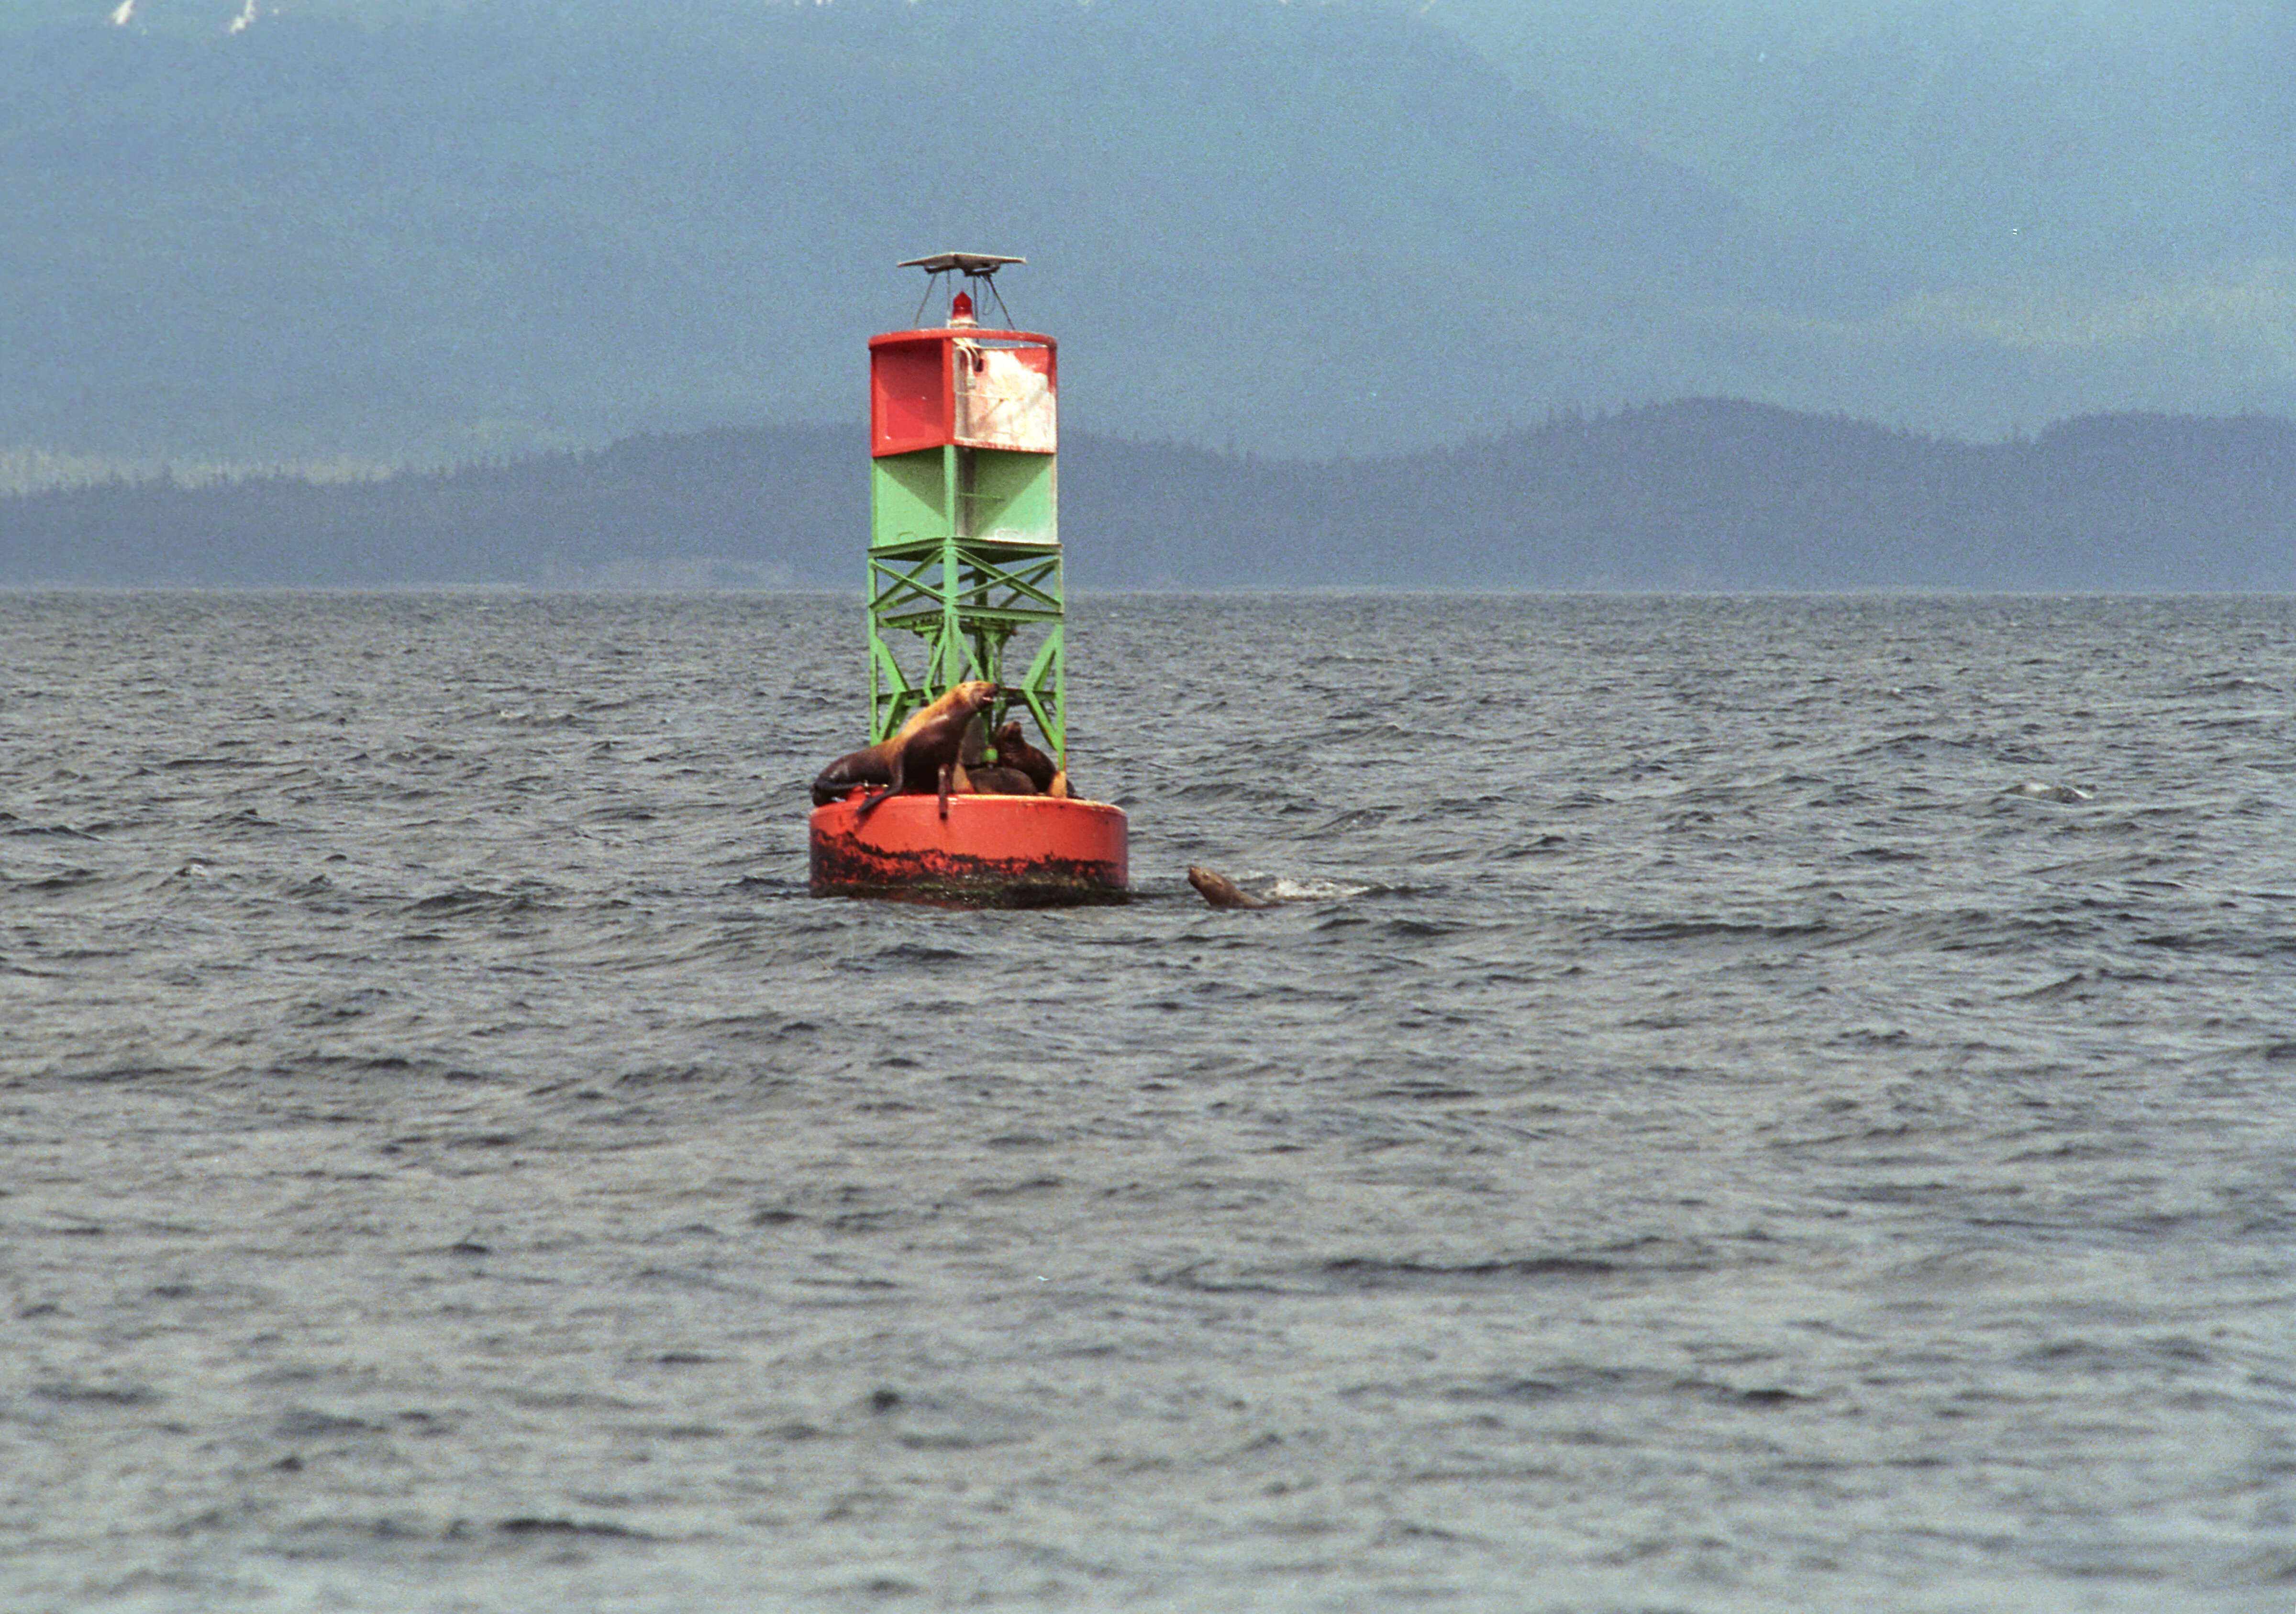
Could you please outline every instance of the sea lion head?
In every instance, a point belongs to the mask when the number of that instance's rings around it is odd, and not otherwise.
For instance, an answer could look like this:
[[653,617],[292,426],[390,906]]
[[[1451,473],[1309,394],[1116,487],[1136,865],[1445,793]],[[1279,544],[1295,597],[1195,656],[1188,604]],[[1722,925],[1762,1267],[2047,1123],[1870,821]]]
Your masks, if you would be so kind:
[[1190,865],[1187,873],[1189,883],[1215,908],[1265,909],[1276,905],[1271,900],[1249,893],[1226,877],[1202,865]]
[[1217,873],[1201,865],[1191,865],[1186,873],[1189,883],[1214,906],[1231,906],[1239,905],[1242,895],[1234,883]]

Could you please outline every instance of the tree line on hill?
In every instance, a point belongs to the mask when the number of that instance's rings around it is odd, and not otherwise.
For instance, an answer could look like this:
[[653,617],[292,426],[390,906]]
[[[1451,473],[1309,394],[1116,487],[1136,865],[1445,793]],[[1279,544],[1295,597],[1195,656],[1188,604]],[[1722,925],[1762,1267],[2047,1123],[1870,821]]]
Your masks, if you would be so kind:
[[[2003,444],[1972,444],[1734,400],[1690,400],[1540,426],[1439,451],[1362,459],[1269,461],[1189,447],[1070,434],[1061,455],[1061,523],[1071,587],[1190,589],[1332,587],[1726,590],[2280,591],[2296,587],[2296,423],[2276,416],[2093,415]],[[272,474],[190,486],[166,476],[0,497],[0,585],[17,586],[411,586],[860,588],[866,528],[865,438],[857,426],[780,426],[631,438],[601,449],[342,483]]]

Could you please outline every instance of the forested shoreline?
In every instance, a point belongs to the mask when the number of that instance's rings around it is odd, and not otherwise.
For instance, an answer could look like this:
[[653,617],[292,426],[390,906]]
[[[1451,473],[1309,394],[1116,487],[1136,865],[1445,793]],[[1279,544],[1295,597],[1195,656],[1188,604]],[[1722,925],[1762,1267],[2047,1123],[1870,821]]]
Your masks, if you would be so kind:
[[[1070,586],[1116,588],[1322,587],[1731,589],[2284,590],[2296,586],[2296,424],[2276,416],[2090,415],[2005,444],[1967,443],[1733,400],[1690,400],[1603,415],[1561,415],[1537,428],[1431,453],[1326,462],[1259,459],[1197,447],[1070,434],[1061,455],[1061,517]],[[866,523],[865,443],[857,425],[741,428],[632,438],[600,449],[349,482],[270,475],[187,485],[167,476],[0,497],[0,585],[13,586],[405,586],[858,588]]]

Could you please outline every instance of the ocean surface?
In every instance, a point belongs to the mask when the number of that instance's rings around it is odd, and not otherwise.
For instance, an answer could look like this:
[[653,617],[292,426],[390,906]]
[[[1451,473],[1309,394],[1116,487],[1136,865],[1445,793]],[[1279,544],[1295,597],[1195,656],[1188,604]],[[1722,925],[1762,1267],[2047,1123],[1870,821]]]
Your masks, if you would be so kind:
[[[214,595],[0,594],[0,1607],[12,1611],[1366,1610],[2286,1610],[2296,1598],[2296,601],[2275,598],[1109,597],[1071,607],[1071,774],[1130,814],[1135,901],[1098,910],[967,913],[808,897],[804,825],[812,773],[865,738],[858,602],[794,596]],[[1263,912],[1213,912],[1184,882],[1192,862],[1292,900]]]

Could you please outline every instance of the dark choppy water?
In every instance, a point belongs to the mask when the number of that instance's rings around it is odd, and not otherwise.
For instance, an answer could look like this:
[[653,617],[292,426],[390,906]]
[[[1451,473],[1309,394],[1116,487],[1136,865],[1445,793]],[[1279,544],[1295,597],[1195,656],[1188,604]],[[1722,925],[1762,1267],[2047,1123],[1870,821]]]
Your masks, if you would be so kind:
[[[0,1404],[0,1606],[29,1610],[2283,1610],[2296,1602],[2296,601],[1102,600],[1075,613],[1076,774],[1132,813],[1136,903],[1063,914],[943,913],[805,896],[804,782],[859,736],[857,609],[828,600],[0,596],[0,1207],[7,1286]],[[1182,882],[1190,861],[1313,897],[1268,913],[1212,913]]]

